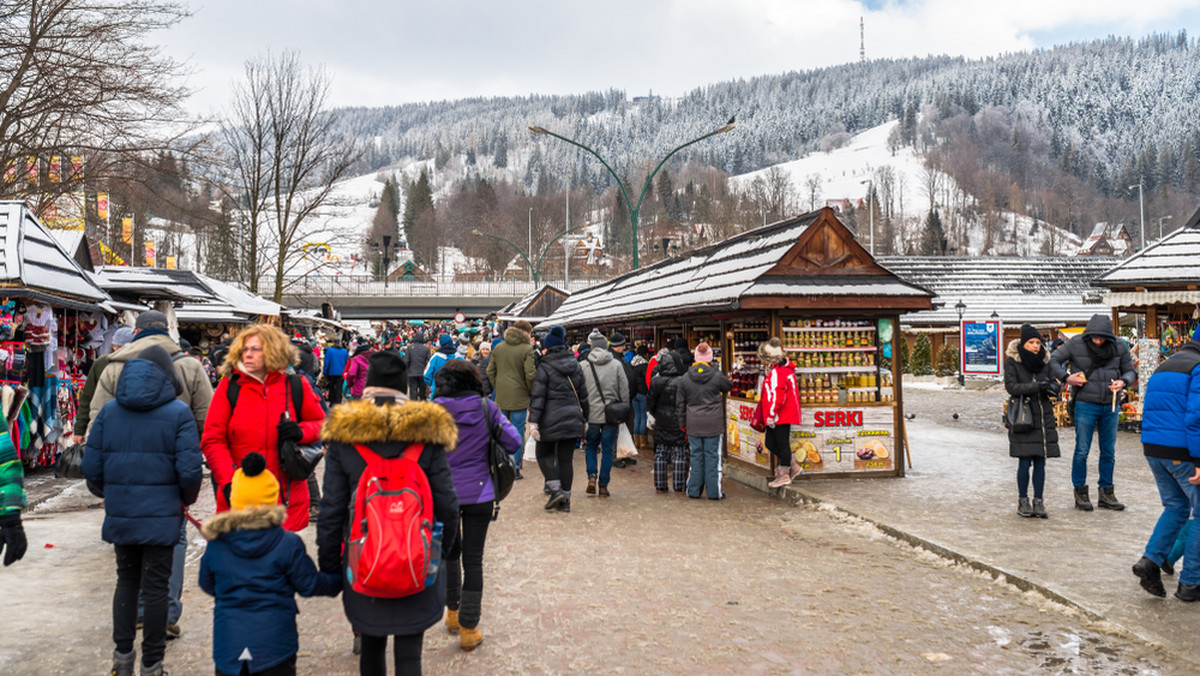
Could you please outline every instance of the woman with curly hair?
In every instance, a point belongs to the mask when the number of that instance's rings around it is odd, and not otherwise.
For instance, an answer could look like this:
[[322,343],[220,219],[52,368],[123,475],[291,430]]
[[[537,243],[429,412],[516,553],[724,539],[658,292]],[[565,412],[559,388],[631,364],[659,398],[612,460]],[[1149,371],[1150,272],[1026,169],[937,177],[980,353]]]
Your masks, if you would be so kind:
[[[204,426],[201,447],[217,488],[217,512],[229,510],[229,491],[234,474],[248,453],[257,452],[266,459],[268,469],[281,484],[280,498],[288,510],[284,528],[290,531],[299,531],[306,527],[309,519],[310,497],[306,481],[290,479],[281,469],[278,450],[280,441],[289,440],[301,444],[319,442],[321,425],[325,416],[317,395],[302,376],[287,373],[287,369],[298,361],[298,351],[279,328],[264,323],[243,329],[233,340],[221,369],[222,378],[214,394]],[[300,391],[300,411],[294,405],[296,388]]]

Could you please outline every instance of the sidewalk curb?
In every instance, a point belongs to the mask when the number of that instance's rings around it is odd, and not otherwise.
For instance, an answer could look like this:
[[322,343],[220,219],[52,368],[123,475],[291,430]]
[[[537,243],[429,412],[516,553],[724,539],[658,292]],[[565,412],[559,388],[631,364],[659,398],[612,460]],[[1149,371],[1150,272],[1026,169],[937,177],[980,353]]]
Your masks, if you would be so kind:
[[1156,649],[1169,653],[1175,658],[1200,666],[1194,655],[1170,648],[1162,638],[1133,628],[1124,623],[1106,616],[1044,585],[1010,571],[969,556],[943,545],[905,531],[897,527],[840,505],[832,499],[794,484],[777,489],[766,486],[770,478],[743,468],[727,465],[724,472],[727,476],[747,487],[794,504],[828,504],[839,512],[871,524],[887,535],[914,547],[924,549],[940,557],[1004,580],[1024,592],[1035,592],[1048,600],[1076,611],[1091,621],[1111,624],[1132,637]]

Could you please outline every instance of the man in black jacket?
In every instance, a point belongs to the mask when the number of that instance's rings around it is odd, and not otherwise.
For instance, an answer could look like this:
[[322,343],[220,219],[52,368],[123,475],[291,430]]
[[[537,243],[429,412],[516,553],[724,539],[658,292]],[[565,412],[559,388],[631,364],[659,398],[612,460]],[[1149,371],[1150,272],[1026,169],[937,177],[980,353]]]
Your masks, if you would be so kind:
[[1098,432],[1100,453],[1098,468],[1098,503],[1100,507],[1115,510],[1123,510],[1125,506],[1115,498],[1113,479],[1119,401],[1116,405],[1119,392],[1137,378],[1128,346],[1114,334],[1111,322],[1104,314],[1095,314],[1082,334],[1063,344],[1051,357],[1051,369],[1053,377],[1072,386],[1076,439],[1072,470],[1076,509],[1092,512],[1087,483],[1087,461],[1094,431]]
[[424,371],[431,355],[430,349],[422,332],[418,331],[414,335],[408,346],[404,356],[408,364],[408,396],[410,400],[423,401],[428,398],[428,389],[424,379]]

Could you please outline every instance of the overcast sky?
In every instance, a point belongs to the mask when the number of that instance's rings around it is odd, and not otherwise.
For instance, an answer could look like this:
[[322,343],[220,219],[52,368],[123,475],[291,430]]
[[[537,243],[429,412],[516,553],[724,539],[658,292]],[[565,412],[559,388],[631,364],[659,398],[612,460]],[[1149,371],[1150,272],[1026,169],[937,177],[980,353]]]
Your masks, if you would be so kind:
[[480,96],[577,93],[618,87],[632,96],[649,92],[673,97],[714,82],[852,62],[859,58],[859,16],[864,17],[867,59],[947,54],[979,57],[1113,35],[1140,37],[1148,33],[1187,30],[1190,38],[1200,37],[1200,4],[1193,0],[925,0],[878,1],[820,0],[608,0],[597,2],[554,0],[182,0],[195,14],[161,36],[165,51],[193,67],[191,110],[201,115],[221,113],[233,81],[240,79],[244,62],[270,51],[297,51],[305,63],[324,66],[333,76],[331,106],[372,106]]

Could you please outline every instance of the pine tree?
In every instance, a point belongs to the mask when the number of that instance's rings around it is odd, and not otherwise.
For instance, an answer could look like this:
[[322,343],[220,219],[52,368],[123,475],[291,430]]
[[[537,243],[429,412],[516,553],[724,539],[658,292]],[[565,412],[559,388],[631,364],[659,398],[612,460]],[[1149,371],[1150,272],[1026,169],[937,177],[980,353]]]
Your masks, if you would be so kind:
[[508,145],[506,135],[502,135],[497,139],[494,155],[494,161],[493,163],[496,168],[503,169],[507,168],[508,164]]
[[438,233],[422,232],[417,224],[422,223],[436,227],[436,218],[421,218],[428,212],[431,216],[434,211],[432,192],[427,172],[423,170],[417,180],[408,186],[402,223],[406,241],[413,253],[418,266],[429,267],[433,261],[429,258],[436,253],[436,245],[431,249],[428,243],[440,241]]
[[934,369],[935,375],[943,377],[957,375],[959,367],[959,353],[958,346],[954,344],[945,344],[937,356],[936,365]]
[[934,371],[932,365],[931,344],[927,334],[918,334],[912,349],[910,372],[914,375],[932,375]]
[[920,247],[920,255],[931,256],[940,256],[945,255],[947,243],[945,234],[940,217],[937,210],[931,210],[927,217]]

